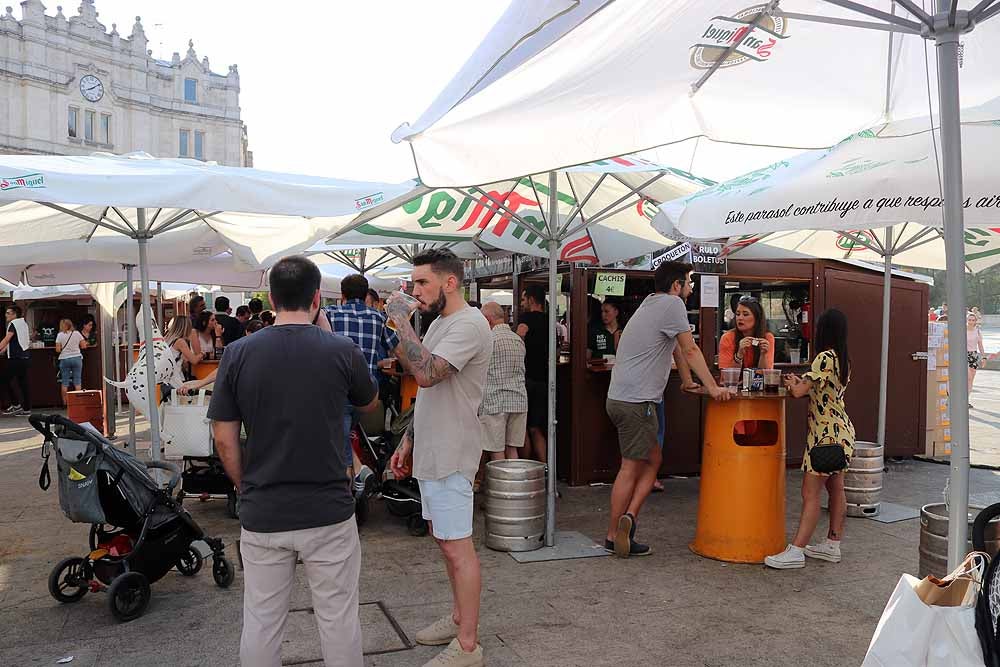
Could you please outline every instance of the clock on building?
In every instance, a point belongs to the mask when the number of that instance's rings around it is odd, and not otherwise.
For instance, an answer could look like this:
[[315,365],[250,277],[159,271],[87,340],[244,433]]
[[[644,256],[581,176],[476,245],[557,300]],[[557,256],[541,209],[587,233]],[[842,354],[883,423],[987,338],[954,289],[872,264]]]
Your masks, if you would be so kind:
[[93,75],[89,74],[84,76],[80,80],[80,90],[83,97],[90,102],[97,102],[104,96],[104,86],[100,79]]

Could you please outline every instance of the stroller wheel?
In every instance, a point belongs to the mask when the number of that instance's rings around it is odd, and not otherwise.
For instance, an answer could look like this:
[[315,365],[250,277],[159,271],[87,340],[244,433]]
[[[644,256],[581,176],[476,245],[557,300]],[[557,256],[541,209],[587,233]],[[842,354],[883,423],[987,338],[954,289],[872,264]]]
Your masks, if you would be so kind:
[[71,557],[63,560],[56,565],[51,572],[48,581],[49,591],[53,598],[62,603],[72,603],[80,600],[88,591],[88,578],[85,572],[86,559],[79,557]]
[[220,554],[213,557],[213,577],[217,585],[221,588],[228,588],[233,582],[235,578],[235,571],[231,563],[224,555]]
[[407,527],[409,534],[415,537],[425,537],[428,533],[428,526],[427,521],[422,518],[421,514],[416,513],[410,515],[407,519]]
[[185,554],[180,557],[176,565],[177,570],[184,576],[190,577],[195,575],[199,572],[203,565],[203,558],[199,551],[191,545]]
[[149,580],[140,572],[127,572],[114,579],[108,591],[110,611],[117,620],[124,622],[133,620],[142,615],[148,605],[151,596]]
[[230,490],[227,495],[227,514],[230,518],[239,519],[239,510],[240,506],[239,497],[235,490]]

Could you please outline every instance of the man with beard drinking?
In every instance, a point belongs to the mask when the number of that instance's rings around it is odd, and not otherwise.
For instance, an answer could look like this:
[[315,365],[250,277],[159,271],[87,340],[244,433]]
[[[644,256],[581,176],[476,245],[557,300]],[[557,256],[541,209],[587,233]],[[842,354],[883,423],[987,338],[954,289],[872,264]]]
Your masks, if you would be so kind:
[[423,518],[428,521],[445,560],[453,592],[453,611],[415,635],[419,644],[449,646],[424,667],[476,667],[485,664],[477,636],[481,586],[480,565],[472,540],[473,484],[482,451],[482,429],[478,414],[492,351],[492,334],[485,318],[465,302],[462,293],[463,265],[452,251],[445,249],[429,249],[413,259],[413,293],[421,313],[438,315],[421,341],[409,322],[411,308],[402,296],[394,293],[387,302],[387,313],[396,326],[400,341],[400,362],[415,378],[419,388],[412,425],[389,463],[397,479],[413,474],[420,486]]

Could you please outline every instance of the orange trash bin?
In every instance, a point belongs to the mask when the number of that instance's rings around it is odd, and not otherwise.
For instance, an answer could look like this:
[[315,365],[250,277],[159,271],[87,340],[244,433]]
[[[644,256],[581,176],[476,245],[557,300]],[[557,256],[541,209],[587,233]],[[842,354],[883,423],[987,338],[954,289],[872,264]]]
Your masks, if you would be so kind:
[[790,398],[782,388],[779,394],[737,393],[729,402],[703,401],[703,442],[700,487],[696,534],[690,548],[693,552],[709,558],[735,563],[761,563],[766,556],[781,552],[786,545],[785,516],[785,399]]

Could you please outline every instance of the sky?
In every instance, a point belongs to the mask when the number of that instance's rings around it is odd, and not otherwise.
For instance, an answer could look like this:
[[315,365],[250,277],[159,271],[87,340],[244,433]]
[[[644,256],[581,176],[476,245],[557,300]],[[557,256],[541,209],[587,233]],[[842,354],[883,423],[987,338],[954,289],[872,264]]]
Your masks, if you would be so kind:
[[[238,64],[241,81],[240,103],[256,168],[360,180],[398,182],[414,177],[415,171],[408,144],[392,144],[389,134],[402,123],[415,121],[457,72],[505,10],[509,0],[428,0],[302,1],[282,5],[274,2],[218,0],[95,0],[100,21],[110,30],[114,22],[123,38],[130,34],[136,15],[140,15],[154,57],[169,60],[175,50],[184,58],[190,38],[199,59],[207,55],[214,72],[225,74],[230,64]],[[652,159],[717,180],[734,177],[788,155],[787,151],[716,149],[701,141],[694,161],[692,143],[648,154]],[[63,9],[67,17],[77,14],[76,3],[70,0]],[[55,14],[54,1],[46,13]]]

